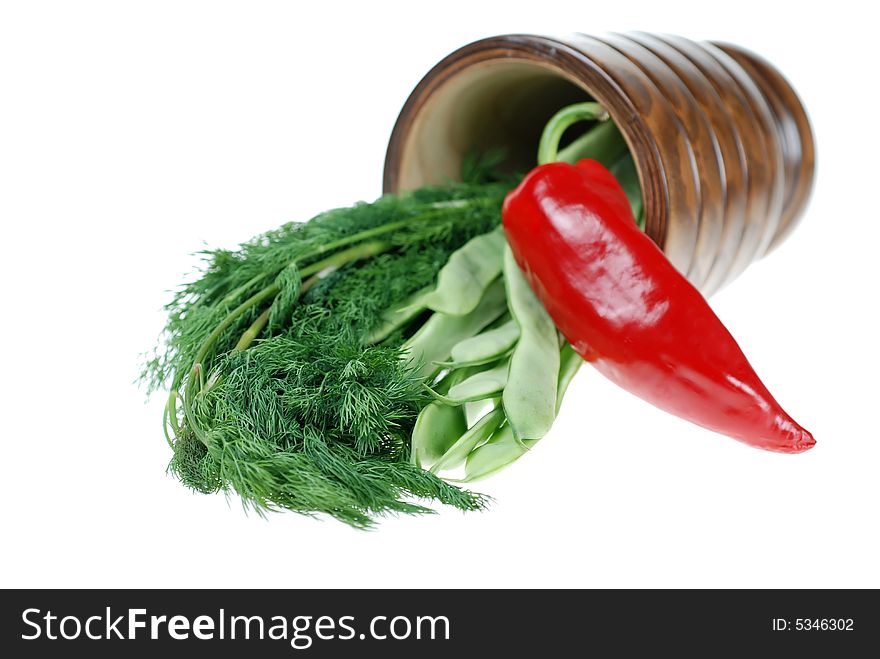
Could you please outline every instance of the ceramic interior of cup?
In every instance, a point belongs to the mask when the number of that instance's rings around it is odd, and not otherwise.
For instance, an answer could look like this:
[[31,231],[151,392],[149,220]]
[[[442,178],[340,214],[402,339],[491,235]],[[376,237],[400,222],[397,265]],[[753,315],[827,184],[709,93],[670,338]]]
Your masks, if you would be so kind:
[[[429,96],[415,115],[402,148],[398,185],[403,190],[459,179],[461,163],[467,153],[473,149],[478,153],[495,146],[502,146],[507,152],[504,168],[514,172],[526,172],[535,165],[538,142],[544,126],[557,110],[569,104],[592,100],[586,91],[559,71],[539,62],[511,59],[485,61],[466,68],[451,76]],[[585,130],[589,124],[571,127],[566,135],[564,144]]]

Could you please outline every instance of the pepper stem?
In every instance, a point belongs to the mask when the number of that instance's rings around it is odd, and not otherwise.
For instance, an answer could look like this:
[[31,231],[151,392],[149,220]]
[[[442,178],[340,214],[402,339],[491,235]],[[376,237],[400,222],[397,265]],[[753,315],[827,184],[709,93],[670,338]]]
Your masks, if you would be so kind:
[[583,121],[606,121],[609,117],[608,112],[597,102],[585,102],[567,106],[556,113],[545,126],[539,144],[537,160],[539,165],[550,163],[558,160],[560,142],[563,135],[568,128],[574,124]]
[[[599,103],[585,102],[567,106],[558,111],[545,126],[540,139],[538,150],[538,166],[557,161],[575,165],[581,159],[588,158],[598,161],[612,172],[624,188],[630,201],[638,226],[644,230],[644,210],[639,177],[624,137],[613,121],[609,121],[609,114]],[[560,150],[559,145],[563,135],[568,128],[581,121],[595,121],[600,122]]]

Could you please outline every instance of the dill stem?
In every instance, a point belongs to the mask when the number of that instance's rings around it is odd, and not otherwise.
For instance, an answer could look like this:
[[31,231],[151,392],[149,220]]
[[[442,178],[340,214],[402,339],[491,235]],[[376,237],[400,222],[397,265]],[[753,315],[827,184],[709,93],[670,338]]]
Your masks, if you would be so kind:
[[[189,403],[192,399],[197,378],[203,385],[204,362],[210,352],[223,333],[239,318],[251,309],[276,296],[280,290],[278,283],[272,283],[243,302],[226,316],[222,322],[207,337],[196,356],[184,393],[184,413],[189,425],[198,438],[207,445],[206,438],[196,422]],[[320,276],[325,270],[334,270],[348,263],[380,254],[390,249],[392,245],[385,241],[369,241],[336,253],[322,260],[309,265],[300,272],[300,276]],[[262,330],[268,320],[269,308],[247,329],[236,345],[236,350],[245,350]]]
[[201,362],[197,361],[193,366],[188,377],[184,392],[183,401],[184,416],[188,423],[191,430],[202,443],[206,446],[208,445],[207,437],[198,424],[190,407],[187,403],[193,399],[193,392],[196,382],[199,382],[201,388],[204,388],[203,368]]
[[[383,235],[408,226],[416,222],[426,221],[443,215],[452,210],[459,210],[463,205],[493,202],[492,198],[478,198],[469,200],[462,200],[461,204],[443,206],[416,216],[371,228],[322,245],[308,253],[299,257],[296,261],[312,258],[347,245],[359,243],[370,238]],[[305,277],[329,267],[340,267],[350,261],[368,257],[385,251],[388,247],[378,252],[370,253],[368,249],[363,255],[352,258],[343,256],[341,262],[334,261],[332,257],[315,263],[304,269],[299,275]],[[264,272],[256,275],[224,297],[223,302],[230,302],[252,286],[265,278],[269,274]],[[260,296],[275,285],[273,284],[265,288],[247,300],[242,304],[248,306],[253,298]],[[346,250],[337,254],[346,255],[357,252],[359,246],[350,250]],[[230,315],[236,313],[240,308],[236,308]],[[269,296],[277,294],[277,288]],[[210,335],[205,343],[212,339]]]
[[222,322],[217,326],[205,340],[195,358],[194,366],[201,365],[214,345],[223,333],[241,316],[252,308],[273,297],[279,292],[279,287],[277,283],[273,283],[252,296],[243,302],[226,316]]
[[[404,228],[416,222],[422,222],[440,217],[453,210],[460,210],[463,206],[494,202],[491,197],[462,200],[458,203],[447,202],[442,206],[438,206],[433,210],[402,220],[385,224],[353,234],[319,246],[310,252],[299,257],[296,262],[322,255],[330,251],[354,244]],[[269,273],[264,272],[256,275],[229,293],[223,298],[223,302],[230,302],[254,285],[267,277]],[[310,275],[309,267],[300,274],[304,276]]]
[[[429,220],[442,215],[451,209],[459,209],[461,205],[456,206],[444,206],[433,211],[426,212],[420,215],[395,222],[386,224],[356,233],[322,245],[311,251],[297,258],[295,262],[323,255],[327,252],[352,244],[358,243],[370,238],[382,235],[406,227],[413,223]],[[231,302],[254,285],[270,275],[266,272],[258,274],[226,295],[221,302],[227,303]],[[464,205],[478,201],[484,202],[489,199],[478,199],[474,200],[463,200]],[[304,271],[300,276],[308,276],[309,272]]]
[[[460,211],[461,205],[495,202],[490,198],[479,198],[472,200],[463,200],[462,204],[442,206],[416,216],[374,227],[322,245],[308,253],[299,257],[297,261],[308,259],[351,244],[355,246],[309,265],[300,271],[300,277],[319,276],[326,270],[335,270],[350,262],[377,255],[391,248],[390,244],[384,241],[362,242],[370,238],[383,235],[408,226],[416,222],[428,221],[451,211]],[[241,314],[270,297],[276,296],[280,289],[276,282],[263,289],[234,309],[208,337],[197,355],[196,363],[201,363],[220,336]],[[239,340],[235,350],[245,350],[264,328],[268,321],[268,314],[264,320],[261,315]],[[224,301],[234,299],[235,294],[245,290],[265,277],[265,272],[257,275],[225,297]],[[304,294],[316,281],[308,280],[299,293]]]
[[320,246],[304,257],[318,256],[326,252],[384,234],[409,226],[414,223],[433,219],[439,216],[443,216],[451,211],[460,211],[463,205],[482,203],[494,203],[494,199],[487,197],[463,200],[461,205],[445,205],[412,217],[374,227]]
[[334,270],[351,262],[374,256],[383,253],[393,246],[385,241],[369,241],[355,246],[337,253],[320,261],[311,264],[300,271],[300,277],[306,277],[313,275],[320,274],[326,270]]
[[[389,243],[378,241],[373,241],[345,250],[303,269],[299,276],[307,276],[314,272],[303,284],[300,289],[300,296],[304,294],[324,276],[348,263],[382,253],[390,247]],[[239,352],[247,349],[263,330],[267,324],[270,316],[271,307],[263,311],[260,315],[242,335],[234,349]]]
[[242,351],[248,348],[262,331],[268,322],[271,308],[266,308],[243,334],[237,343],[234,349],[236,351]]
[[232,291],[223,298],[222,303],[230,303],[257,283],[266,278],[267,273],[263,272],[254,276],[249,280]]
[[177,402],[178,392],[174,390],[170,392],[163,414],[163,433],[170,447],[173,448],[174,444],[168,431],[170,427],[175,437],[179,436],[180,432],[177,421]]
[[[277,295],[281,288],[276,282],[267,286],[243,302],[228,314],[224,319],[209,335],[205,340],[196,356],[193,367],[201,365],[221,335],[241,316],[254,307]],[[312,264],[301,271],[300,276],[310,276],[328,268],[337,268],[350,262],[382,253],[391,247],[389,243],[381,241],[372,241],[344,250],[322,260]]]
[[301,287],[299,292],[300,296],[304,295],[307,291],[313,287],[320,279],[320,273],[314,275],[304,282]]
[[[348,245],[353,245],[305,267],[299,273],[301,278],[315,276],[320,277],[351,262],[375,256],[391,249],[394,245],[386,240],[368,240],[406,227],[416,222],[421,222],[452,212],[460,212],[460,206],[443,206],[419,215],[365,230],[325,244],[297,258],[294,263],[311,258]],[[252,309],[275,297],[280,291],[280,284],[273,282],[248,298],[230,312],[208,335],[197,353],[182,395],[184,416],[189,427],[202,442],[207,445],[207,438],[195,419],[192,403],[198,375],[204,371],[205,360],[221,337],[239,318]],[[245,350],[264,328],[268,319],[269,310],[265,310],[245,332],[236,345],[236,350]],[[234,291],[245,290],[262,279],[262,274],[254,277]],[[495,203],[491,198],[468,200],[467,204]],[[223,301],[230,298],[230,293]]]
[[195,363],[193,369],[193,373],[198,375],[198,379],[200,391],[204,391],[205,387],[205,379],[204,375],[205,371],[201,363]]
[[278,293],[279,287],[276,283],[263,289],[243,302],[226,316],[222,322],[216,327],[206,339],[198,352],[184,388],[183,403],[184,415],[190,428],[200,441],[207,446],[207,439],[195,419],[191,409],[191,403],[197,378],[203,371],[203,363],[210,351],[223,333],[241,316],[253,307],[272,297]]

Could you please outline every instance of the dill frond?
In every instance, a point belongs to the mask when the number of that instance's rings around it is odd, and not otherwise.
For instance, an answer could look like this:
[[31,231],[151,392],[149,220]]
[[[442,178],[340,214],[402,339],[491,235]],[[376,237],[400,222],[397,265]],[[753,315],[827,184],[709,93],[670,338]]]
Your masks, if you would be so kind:
[[[154,357],[145,365],[142,380],[150,391],[166,388],[178,395],[182,412],[173,419],[173,455],[168,470],[194,491],[236,493],[245,507],[261,514],[275,510],[329,515],[358,528],[368,528],[377,515],[432,512],[414,499],[433,500],[468,511],[484,507],[484,497],[459,489],[410,463],[410,434],[420,409],[428,402],[423,382],[400,355],[401,331],[375,347],[365,340],[381,322],[383,313],[432,283],[452,252],[475,236],[492,230],[500,222],[500,206],[510,182],[431,188],[329,211],[305,223],[290,223],[245,242],[236,250],[206,250],[200,274],[177,290],[167,306],[168,321]],[[357,245],[376,245],[367,255],[321,268]],[[235,347],[248,327],[262,331],[256,341]]]

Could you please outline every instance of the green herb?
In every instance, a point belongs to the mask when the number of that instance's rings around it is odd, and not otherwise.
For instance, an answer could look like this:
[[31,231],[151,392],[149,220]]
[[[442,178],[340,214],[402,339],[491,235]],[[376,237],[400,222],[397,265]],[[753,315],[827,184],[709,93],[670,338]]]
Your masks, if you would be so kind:
[[401,351],[406,327],[397,328],[379,345],[370,345],[369,338],[383,322],[383,314],[431,285],[452,253],[472,238],[495,229],[500,219],[500,203],[510,184],[458,185],[422,190],[327,212],[304,224],[289,224],[242,244],[238,250],[205,251],[202,274],[176,292],[168,306],[169,318],[159,351],[147,364],[142,377],[152,391],[167,386],[171,392],[166,410],[166,431],[174,453],[169,469],[184,483],[199,492],[237,492],[246,507],[261,512],[283,508],[307,514],[326,513],[360,528],[369,526],[374,515],[430,511],[412,498],[433,499],[466,510],[482,508],[485,498],[455,487],[410,463],[410,436],[418,414],[430,399],[416,368]]

